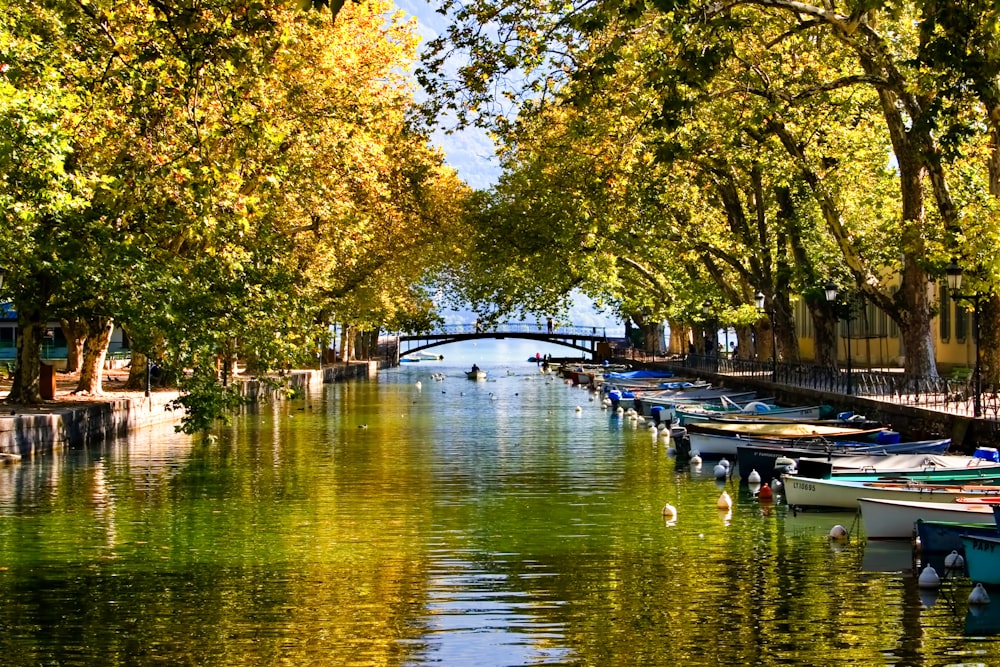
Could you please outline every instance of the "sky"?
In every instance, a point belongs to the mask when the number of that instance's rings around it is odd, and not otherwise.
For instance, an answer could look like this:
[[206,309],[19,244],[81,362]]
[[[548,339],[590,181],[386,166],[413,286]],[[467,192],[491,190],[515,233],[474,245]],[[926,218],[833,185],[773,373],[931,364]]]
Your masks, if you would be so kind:
[[[493,142],[482,129],[470,128],[449,132],[446,125],[435,130],[431,140],[445,152],[446,162],[456,170],[460,178],[475,189],[486,189],[496,183],[501,173]],[[568,321],[574,325],[605,328],[609,336],[619,337],[624,335],[624,325],[612,316],[597,311],[590,300],[578,293],[574,298]],[[397,7],[418,19],[418,31],[424,44],[447,29],[447,20],[434,10],[434,6],[423,0],[396,0]],[[468,310],[442,312],[447,324],[469,324],[475,319]]]

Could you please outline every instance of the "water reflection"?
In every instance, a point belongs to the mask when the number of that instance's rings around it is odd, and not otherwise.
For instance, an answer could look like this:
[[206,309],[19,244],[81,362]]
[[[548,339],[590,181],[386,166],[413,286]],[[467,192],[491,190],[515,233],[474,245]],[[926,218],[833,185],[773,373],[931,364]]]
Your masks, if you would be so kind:
[[[0,624],[4,664],[144,665],[401,664],[525,665],[530,664],[829,664],[832,655],[845,664],[940,664],[967,658],[1000,665],[999,643],[983,630],[972,642],[961,579],[947,580],[934,601],[917,589],[908,545],[866,543],[858,537],[854,514],[792,513],[778,499],[769,503],[712,471],[680,465],[642,428],[627,428],[584,391],[538,375],[497,373],[492,382],[468,382],[460,369],[414,364],[368,381],[320,388],[300,400],[247,409],[214,443],[161,430],[109,446],[0,469]],[[829,540],[830,529],[840,523],[853,533],[845,543]],[[723,491],[733,500],[729,508],[717,507]]]

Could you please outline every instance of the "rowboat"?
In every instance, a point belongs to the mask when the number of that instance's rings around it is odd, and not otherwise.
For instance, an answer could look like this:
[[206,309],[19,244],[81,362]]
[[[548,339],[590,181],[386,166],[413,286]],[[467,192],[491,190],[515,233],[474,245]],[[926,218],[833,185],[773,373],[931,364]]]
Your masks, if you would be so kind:
[[991,586],[1000,585],[1000,535],[990,536],[968,534],[961,537],[964,548],[966,567],[970,578],[973,582]]
[[[949,461],[953,457],[940,456],[950,447],[951,439],[915,441],[886,445],[818,442],[814,443],[784,443],[766,439],[745,439],[744,443],[736,445],[737,464],[741,477],[745,479],[751,470],[756,470],[763,480],[774,477],[776,460],[791,459],[799,475],[806,477],[830,478],[850,473],[870,473],[874,477],[892,474],[900,476],[910,473],[921,473],[953,468],[976,475],[1000,474],[1000,466],[969,457],[954,457],[955,461]],[[969,466],[970,462],[981,462],[985,465]]]
[[912,539],[916,520],[963,522],[988,522],[993,516],[993,510],[986,505],[894,500],[871,498],[859,498],[858,503],[861,513],[863,530],[869,539]]
[[959,504],[955,500],[960,497],[1000,496],[1000,486],[986,485],[955,485],[889,481],[867,481],[863,482],[829,479],[807,478],[787,474],[782,477],[786,502],[790,505],[805,508],[837,508],[856,509],[860,498]]
[[723,397],[730,400],[748,401],[756,398],[756,393],[751,391],[745,392],[733,392],[728,390],[716,388],[703,388],[699,389],[666,391],[653,394],[647,393],[632,393],[632,398],[635,409],[642,414],[650,416],[652,408],[659,406],[674,409],[678,406],[699,406],[703,404],[721,404]]
[[[898,441],[898,433],[884,429],[858,429],[841,426],[800,423],[755,423],[737,424],[712,422],[687,425],[692,450],[696,450],[704,457],[735,457],[738,453],[737,447],[742,444],[764,444],[796,446],[800,445],[821,448],[812,452],[822,454],[829,448],[840,447],[846,451],[866,451],[876,443],[870,442],[856,442],[868,438],[876,438],[884,432],[886,439]],[[879,444],[880,451],[889,444]]]
[[965,522],[935,521],[918,518],[915,522],[916,534],[920,541],[920,548],[922,553],[948,554],[952,551],[964,552],[964,546],[961,539],[962,535],[972,535],[992,537],[1000,537],[1000,533],[994,520],[981,522]]
[[843,425],[819,424],[804,422],[774,423],[729,423],[714,422],[708,423],[691,424],[688,430],[694,433],[751,436],[790,440],[806,438],[823,438],[834,441],[858,441],[865,440],[881,444],[889,444],[900,441],[899,434],[884,427],[861,429]]
[[474,380],[479,381],[487,379],[487,371],[483,370],[469,370],[471,371],[466,371],[466,375],[469,380]]
[[731,404],[721,406],[703,405],[691,407],[679,406],[676,411],[677,417],[682,424],[710,422],[708,423],[783,423],[799,421],[815,421],[820,419],[825,406],[779,407],[760,401],[752,401],[744,405],[735,404],[727,397]]

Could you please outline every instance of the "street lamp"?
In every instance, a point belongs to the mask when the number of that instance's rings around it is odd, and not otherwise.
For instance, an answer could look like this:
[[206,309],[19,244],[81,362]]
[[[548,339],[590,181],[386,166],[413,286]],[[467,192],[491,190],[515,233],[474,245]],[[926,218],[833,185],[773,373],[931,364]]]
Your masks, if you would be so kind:
[[973,334],[975,342],[974,391],[974,418],[982,418],[982,407],[981,400],[982,388],[980,350],[980,333],[979,328],[981,295],[978,291],[972,294],[960,294],[963,275],[963,270],[953,257],[951,261],[946,267],[946,277],[949,290],[953,299],[969,301],[973,305],[974,313]]
[[[846,394],[851,396],[852,392],[852,360],[851,337],[851,321],[853,318],[853,313],[851,307],[851,302],[849,297],[845,297],[846,303],[848,309],[846,318],[847,326],[847,341]],[[828,281],[824,287],[824,293],[826,301],[832,304],[836,303],[838,295],[838,291],[836,286],[832,281]]]
[[765,296],[760,290],[754,295],[755,307],[758,313],[767,314],[769,320],[772,340],[771,363],[771,381],[776,383],[776,356],[777,352],[776,345],[776,335],[774,322],[773,309],[765,309]]

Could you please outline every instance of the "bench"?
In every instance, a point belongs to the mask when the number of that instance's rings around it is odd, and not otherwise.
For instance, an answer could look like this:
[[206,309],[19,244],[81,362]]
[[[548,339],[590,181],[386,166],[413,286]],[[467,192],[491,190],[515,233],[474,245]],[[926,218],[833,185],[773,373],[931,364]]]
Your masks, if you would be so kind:
[[973,369],[966,367],[957,367],[952,370],[950,380],[966,382],[972,377]]

